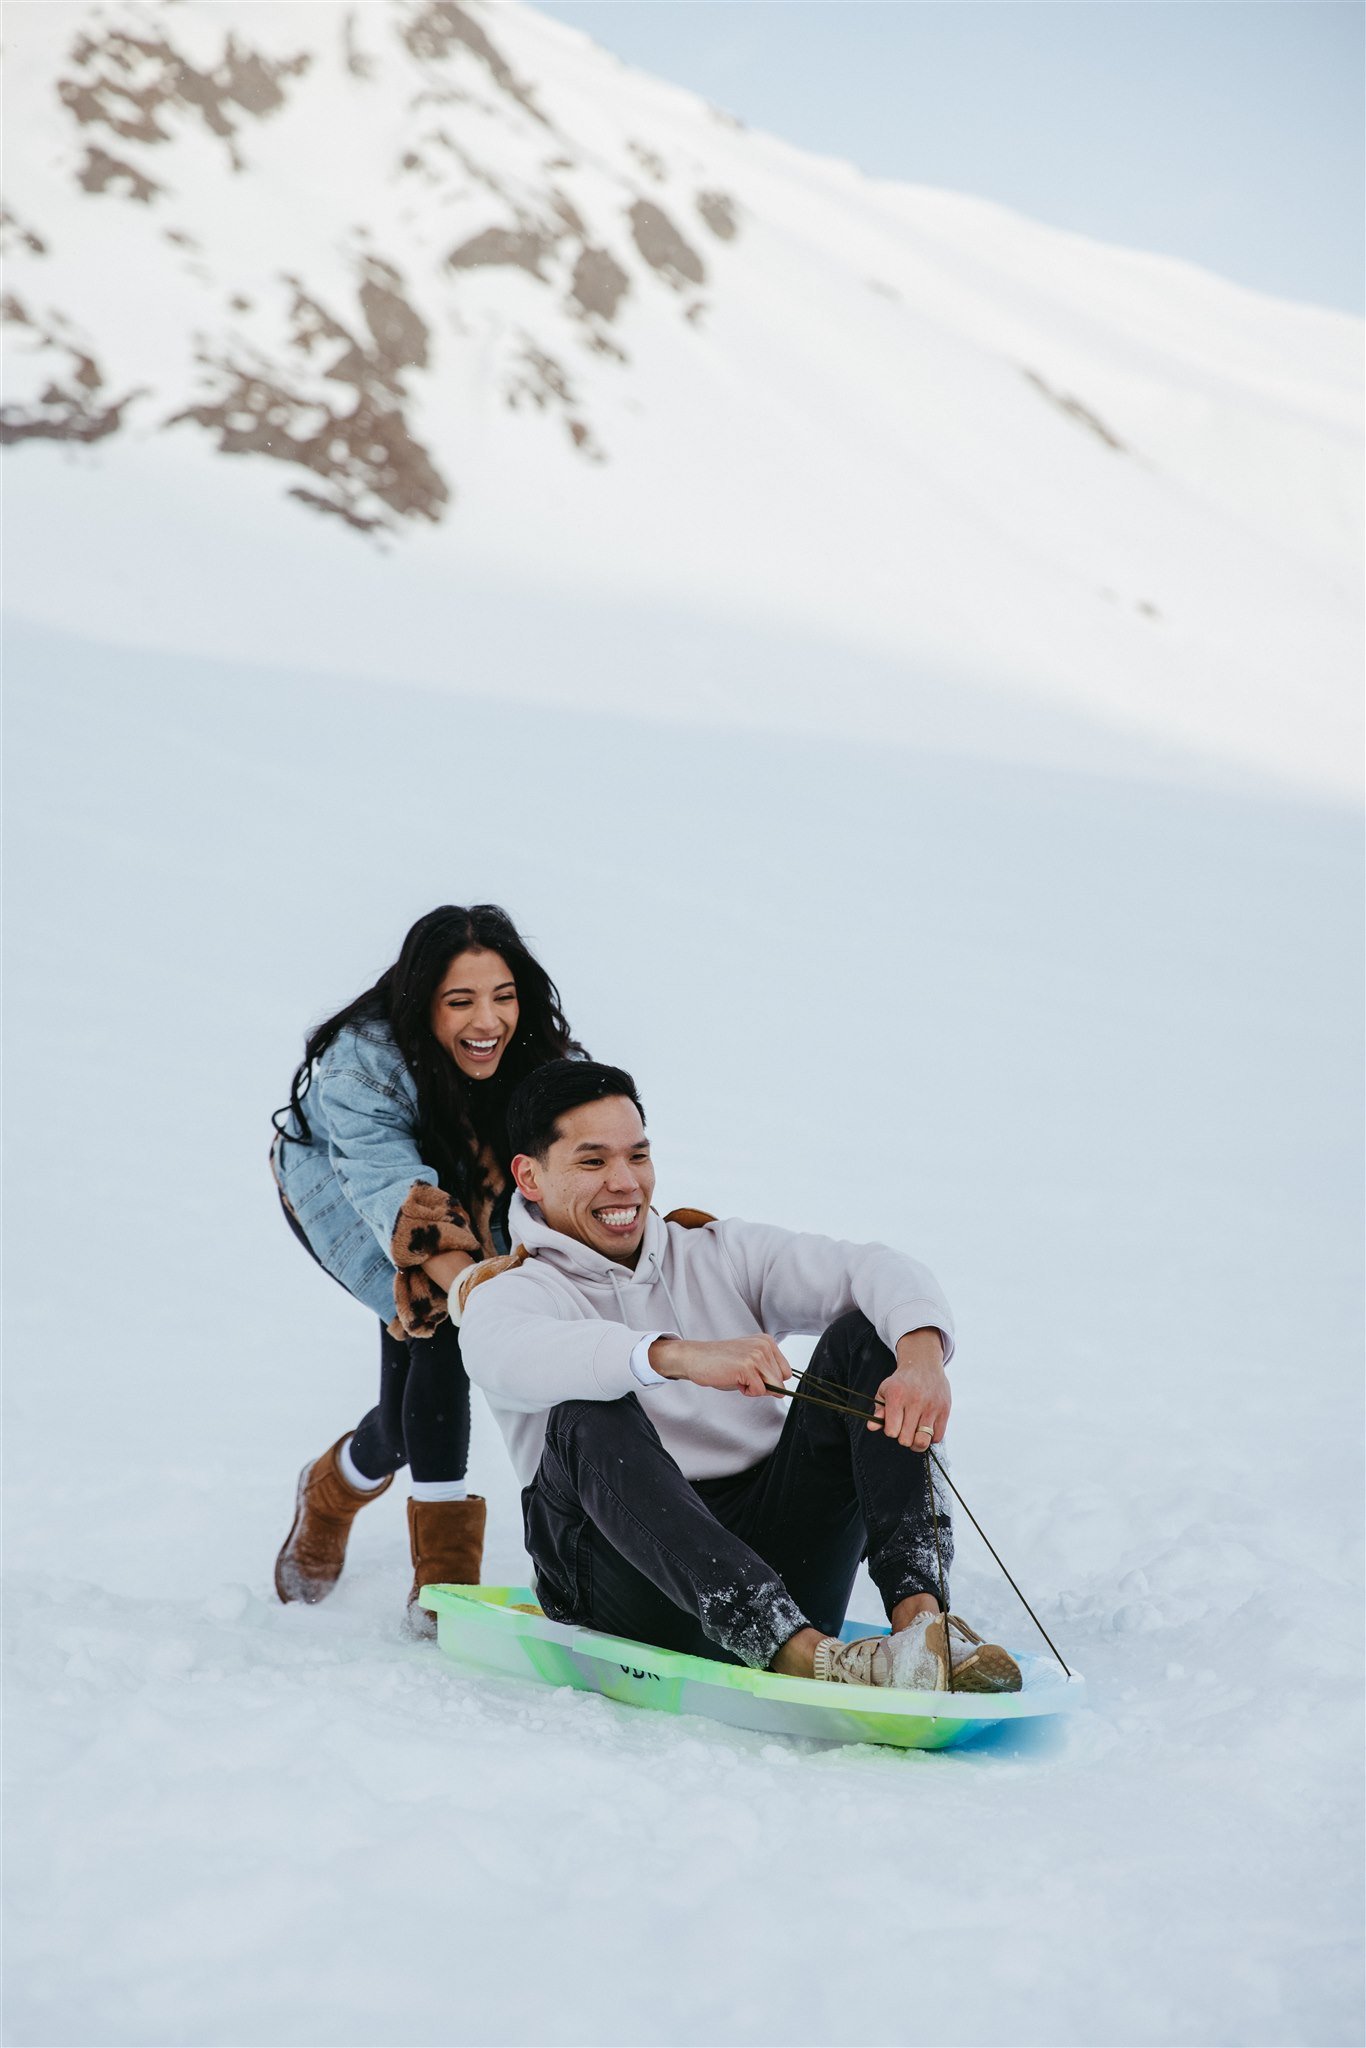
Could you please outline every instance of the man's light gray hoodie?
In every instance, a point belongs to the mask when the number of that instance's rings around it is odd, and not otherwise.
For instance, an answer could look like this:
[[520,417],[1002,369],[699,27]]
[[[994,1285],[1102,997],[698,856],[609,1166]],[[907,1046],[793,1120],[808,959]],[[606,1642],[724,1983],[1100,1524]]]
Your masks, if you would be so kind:
[[881,1244],[858,1244],[732,1219],[692,1229],[668,1223],[651,1210],[635,1268],[623,1266],[546,1224],[538,1208],[516,1195],[511,1205],[508,1236],[530,1254],[522,1265],[485,1281],[470,1292],[461,1329],[461,1350],[470,1379],[484,1391],[504,1436],[521,1484],[530,1482],[539,1464],[549,1410],[566,1399],[614,1400],[636,1393],[669,1452],[689,1480],[737,1474],[766,1458],[782,1430],[787,1403],[673,1381],[644,1387],[632,1368],[631,1355],[641,1335],[658,1332],[704,1341],[752,1335],[817,1334],[851,1308],[862,1310],[889,1348],[905,1333],[928,1326],[943,1332],[946,1360],[953,1348],[951,1311],[928,1268]]

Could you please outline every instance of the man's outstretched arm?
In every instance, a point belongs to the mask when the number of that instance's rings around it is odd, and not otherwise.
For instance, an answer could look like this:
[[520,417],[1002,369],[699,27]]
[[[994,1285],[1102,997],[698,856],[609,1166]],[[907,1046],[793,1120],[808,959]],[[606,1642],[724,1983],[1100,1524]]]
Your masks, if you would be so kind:
[[648,1350],[648,1363],[661,1378],[688,1381],[720,1391],[737,1391],[762,1398],[781,1391],[785,1380],[791,1376],[791,1367],[772,1338],[760,1333],[751,1336],[719,1340],[689,1340],[665,1334],[655,1339]]
[[731,1264],[741,1292],[763,1329],[777,1337],[794,1332],[817,1335],[840,1315],[856,1307],[867,1317],[889,1348],[895,1349],[902,1336],[922,1328],[941,1333],[945,1361],[952,1356],[953,1319],[947,1300],[927,1266],[882,1243],[842,1241],[814,1233],[797,1233],[775,1226],[732,1219],[709,1226]]
[[[951,1407],[951,1392],[944,1366],[944,1347],[938,1328],[920,1328],[903,1334],[896,1343],[896,1367],[877,1389],[882,1416],[867,1427],[919,1452],[943,1439]],[[685,1379],[699,1385],[763,1398],[780,1392],[793,1370],[773,1339],[762,1334],[734,1339],[701,1341],[661,1335],[649,1346],[648,1365],[664,1379]]]
[[[897,1358],[895,1368],[879,1389],[884,1426],[888,1437],[919,1450],[943,1439],[952,1400],[944,1368],[953,1349],[951,1310],[931,1271],[918,1261],[883,1244],[848,1242],[734,1219],[709,1226],[724,1250],[743,1294],[764,1330],[780,1337],[789,1332],[816,1334],[849,1309],[859,1308]],[[751,1379],[744,1391],[762,1391]],[[706,1377],[701,1384],[723,1384]],[[693,1377],[691,1369],[675,1376]]]

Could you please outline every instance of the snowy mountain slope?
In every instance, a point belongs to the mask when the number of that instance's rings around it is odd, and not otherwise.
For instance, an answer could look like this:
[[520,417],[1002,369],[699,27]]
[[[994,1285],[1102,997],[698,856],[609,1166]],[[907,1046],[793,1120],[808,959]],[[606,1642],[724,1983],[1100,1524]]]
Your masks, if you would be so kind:
[[[416,2048],[416,2044],[931,2042],[978,2048],[1347,2043],[1360,2039],[1360,872],[1358,820],[1332,807],[805,738],[560,711],[516,724],[487,696],[299,679],[14,627],[10,633],[6,1378],[7,2036],[14,2044]],[[538,942],[585,1042],[637,1072],[660,1159],[660,1198],[907,1244],[940,1274],[960,1319],[950,1446],[957,1481],[1092,1694],[1060,1748],[957,1758],[815,1751],[456,1674],[398,1630],[408,1572],[401,1486],[361,1517],[348,1576],[319,1610],[281,1609],[269,1581],[298,1469],[372,1398],[374,1327],[302,1257],[274,1207],[264,1137],[307,1023],[374,973],[410,917],[445,896],[506,899]],[[471,1474],[490,1500],[489,1577],[523,1575],[516,1482],[481,1402]],[[983,1626],[1029,1640],[1007,1588],[964,1528],[954,1597]]]
[[[678,719],[697,709],[616,660],[602,604],[811,636],[830,648],[829,681],[804,713],[824,727],[917,740],[924,683],[947,676],[1309,788],[1353,788],[1357,725],[1360,322],[1262,299],[1175,263],[1098,247],[973,200],[876,183],[733,125],[689,95],[626,70],[580,36],[517,6],[56,5],[17,0],[8,15],[8,384],[11,604],[25,616],[124,641],[365,675],[449,681],[452,622],[490,590],[514,606],[580,610],[597,659],[541,662],[536,701],[616,703]],[[784,725],[782,692],[743,683],[722,693],[733,717]],[[74,553],[97,571],[73,591],[59,566]],[[289,605],[271,596],[282,554],[294,564]]]

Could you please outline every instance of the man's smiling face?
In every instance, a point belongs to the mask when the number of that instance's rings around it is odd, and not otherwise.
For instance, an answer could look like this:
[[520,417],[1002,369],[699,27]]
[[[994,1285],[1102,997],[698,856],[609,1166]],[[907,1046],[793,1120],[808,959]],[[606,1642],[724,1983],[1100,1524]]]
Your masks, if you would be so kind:
[[556,1135],[543,1160],[523,1153],[512,1160],[513,1175],[524,1198],[539,1205],[548,1225],[618,1262],[633,1266],[642,1242],[655,1183],[655,1173],[642,1119],[633,1101],[614,1095],[567,1110],[557,1118]]

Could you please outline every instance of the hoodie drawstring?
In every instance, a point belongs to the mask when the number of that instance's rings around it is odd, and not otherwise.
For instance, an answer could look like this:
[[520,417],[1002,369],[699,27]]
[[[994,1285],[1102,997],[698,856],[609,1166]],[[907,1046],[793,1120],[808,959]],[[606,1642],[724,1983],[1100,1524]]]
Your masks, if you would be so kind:
[[[608,1276],[612,1285],[621,1322],[629,1328],[630,1324],[619,1270],[615,1264],[608,1263]],[[681,1338],[683,1334],[678,1310],[663,1270],[662,1262],[656,1262],[655,1274],[667,1300],[675,1328],[674,1334]]]
[[675,1334],[682,1339],[684,1334],[680,1317],[661,1264],[658,1268],[658,1277],[668,1303],[673,1321],[676,1327]]

